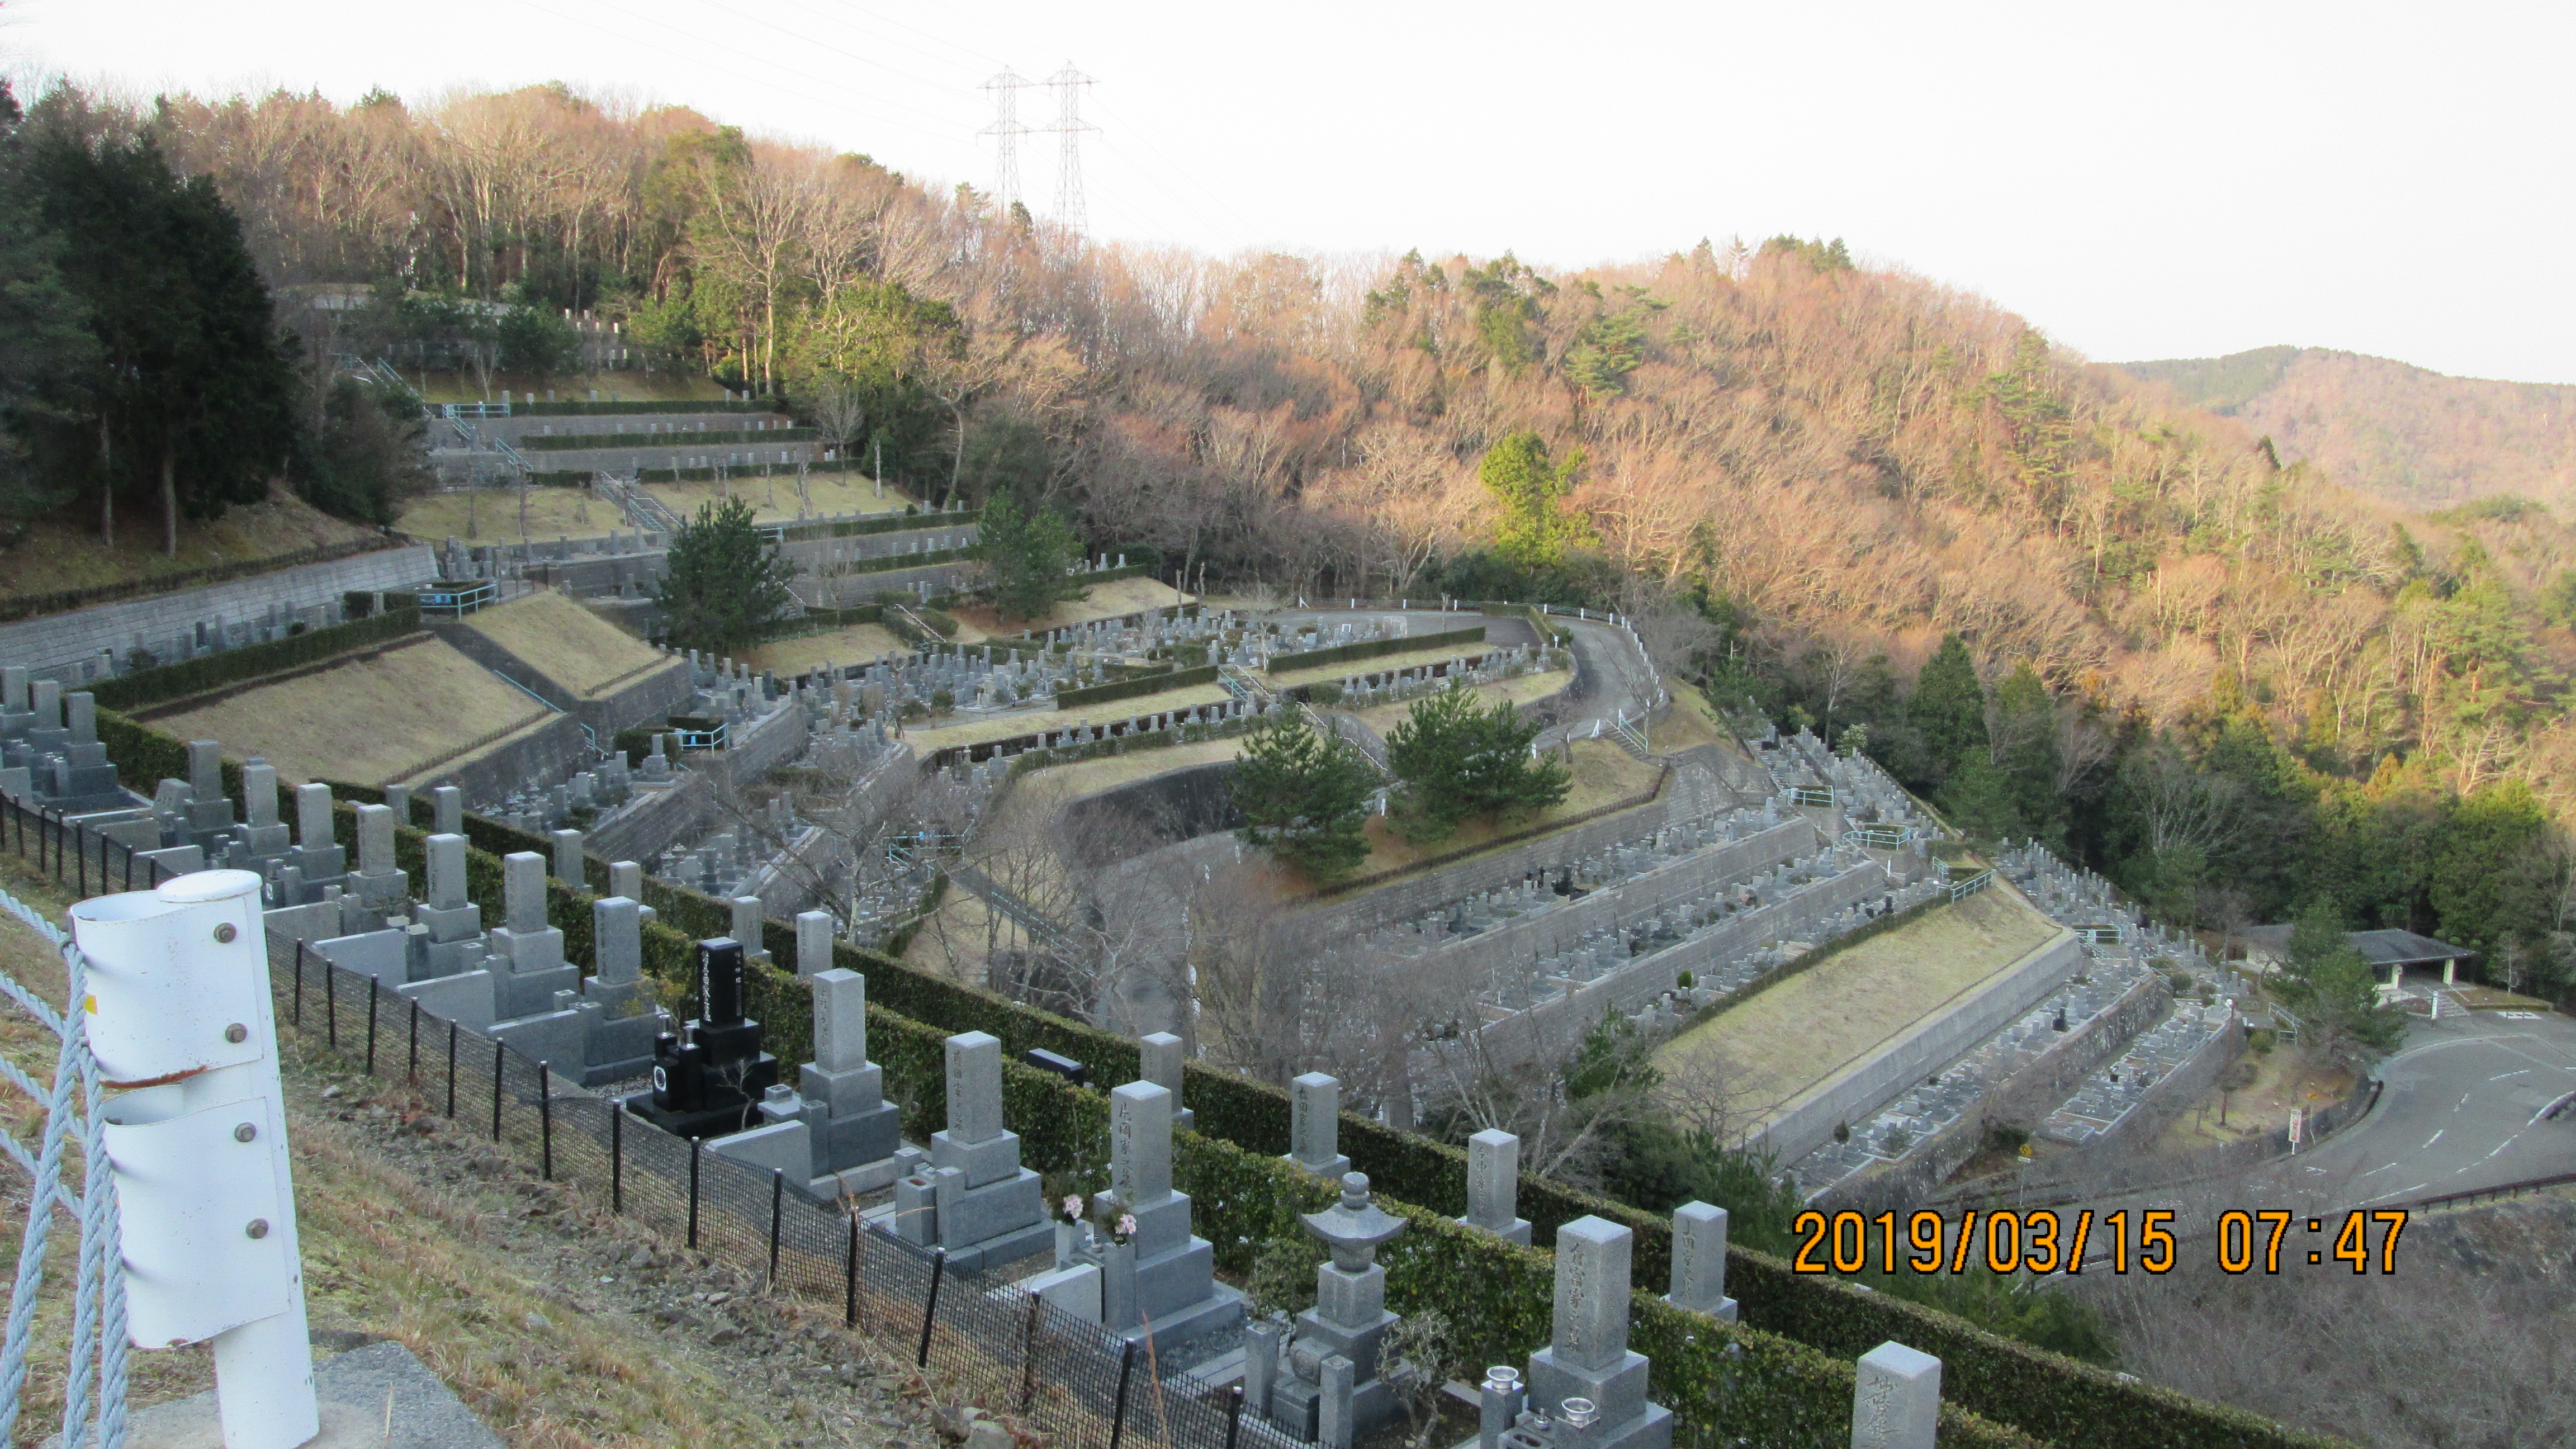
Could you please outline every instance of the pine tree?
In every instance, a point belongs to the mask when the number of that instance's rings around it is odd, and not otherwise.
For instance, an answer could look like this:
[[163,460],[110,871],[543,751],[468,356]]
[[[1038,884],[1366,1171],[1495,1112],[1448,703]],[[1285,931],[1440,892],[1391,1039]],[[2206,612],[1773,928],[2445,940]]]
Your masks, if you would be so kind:
[[665,614],[670,638],[675,646],[730,653],[756,642],[766,624],[785,613],[793,598],[788,586],[794,569],[775,544],[753,527],[753,509],[747,499],[734,496],[702,503],[694,519],[683,522],[672,539],[665,576],[657,586],[657,598]]
[[1445,838],[1467,819],[1486,814],[1524,815],[1546,809],[1562,801],[1570,789],[1570,769],[1554,756],[1532,755],[1531,744],[1542,726],[1519,718],[1510,701],[1498,700],[1485,709],[1471,690],[1457,684],[1417,702],[1387,736],[1389,765],[1401,783],[1391,814],[1397,831],[1416,844]]
[[1346,874],[1365,859],[1369,850],[1364,833],[1367,799],[1375,787],[1374,773],[1350,742],[1321,734],[1296,713],[1278,710],[1250,735],[1229,779],[1231,799],[1248,821],[1236,834],[1245,843],[1269,849],[1320,882]]

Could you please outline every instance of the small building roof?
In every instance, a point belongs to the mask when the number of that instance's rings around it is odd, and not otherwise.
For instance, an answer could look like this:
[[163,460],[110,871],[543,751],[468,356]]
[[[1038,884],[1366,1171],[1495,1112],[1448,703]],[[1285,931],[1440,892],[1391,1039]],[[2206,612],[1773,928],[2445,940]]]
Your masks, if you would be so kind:
[[[2476,958],[2479,953],[2404,929],[2346,932],[2346,940],[2372,967],[2425,965]],[[2276,959],[2284,958],[2295,927],[2287,923],[2248,928],[2241,933],[2252,951]]]

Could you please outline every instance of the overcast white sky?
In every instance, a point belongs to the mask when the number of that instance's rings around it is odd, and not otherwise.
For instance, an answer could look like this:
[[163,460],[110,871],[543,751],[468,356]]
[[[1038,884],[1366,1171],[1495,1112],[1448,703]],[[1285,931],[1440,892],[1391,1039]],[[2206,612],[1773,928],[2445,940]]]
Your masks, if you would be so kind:
[[[0,51],[12,65],[154,89],[316,88],[345,102],[377,84],[417,100],[459,83],[506,86],[551,79],[689,106],[745,127],[863,152],[918,178],[991,184],[987,78],[1006,65],[1034,79],[1071,63],[1094,77],[1084,171],[1096,233],[1209,248],[1500,253],[1558,267],[1642,257],[1732,235],[1841,235],[1863,256],[1990,295],[2085,354],[2107,360],[2217,354],[2281,342],[2359,350],[2465,375],[2576,383],[2576,269],[2567,265],[2576,172],[2576,5],[2113,0],[1521,5],[1040,3],[902,4],[892,0],[234,0],[1,0]],[[1055,194],[1053,138],[1024,141],[1023,182],[1041,213]],[[1023,111],[1051,117],[1046,91],[1029,91]]]

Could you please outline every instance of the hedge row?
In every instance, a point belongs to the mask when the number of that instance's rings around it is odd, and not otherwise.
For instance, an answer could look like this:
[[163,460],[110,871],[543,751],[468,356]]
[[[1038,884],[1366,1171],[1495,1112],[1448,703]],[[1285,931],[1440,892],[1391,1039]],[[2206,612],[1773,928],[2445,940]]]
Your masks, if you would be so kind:
[[1274,673],[1412,652],[1455,644],[1484,642],[1486,627],[1479,625],[1435,634],[1362,641],[1327,648],[1273,656],[1267,666]]
[[1178,670],[1146,677],[1069,690],[1060,690],[1055,697],[1055,708],[1065,709],[1140,697],[1171,690],[1215,682],[1219,676],[1218,666],[1203,666],[1195,669]]
[[511,404],[513,416],[634,416],[647,415],[784,412],[784,404],[767,400],[701,401],[573,401]]
[[129,710],[165,702],[320,660],[419,630],[418,608],[406,607],[359,619],[142,670],[94,684],[90,689],[100,707]]
[[774,621],[775,628],[762,636],[769,640],[790,638],[852,626],[879,622],[884,610],[884,605],[869,604],[840,608],[808,608],[801,616]]
[[555,451],[680,448],[745,443],[813,441],[819,434],[810,426],[778,429],[677,430],[665,433],[560,434],[528,436],[518,439],[515,445],[525,452]]
[[974,550],[970,547],[927,552],[889,555],[881,557],[852,560],[829,566],[836,576],[874,574],[962,561],[972,558]]
[[[1523,1177],[1517,1206],[1547,1244],[1564,1222],[1594,1214],[1635,1230],[1636,1348],[1656,1360],[1657,1394],[1689,1418],[1689,1442],[1710,1442],[1717,1422],[1789,1426],[1810,1443],[1830,1444],[1849,1432],[1850,1361],[1891,1338],[1944,1360],[1944,1443],[2021,1446],[2040,1440],[2121,1449],[2325,1449],[2333,1443],[1986,1333],[1944,1312],[1833,1280],[1795,1275],[1781,1259],[1737,1247],[1730,1251],[1730,1287],[1742,1304],[1743,1333],[1658,1303],[1650,1291],[1669,1275],[1669,1221],[1541,1178]],[[1502,1355],[1540,1342],[1550,1299],[1545,1257],[1445,1223],[1464,1208],[1465,1154],[1456,1148],[1343,1113],[1338,1144],[1415,1229],[1385,1253],[1394,1307],[1439,1306]],[[934,1051],[947,1034],[980,1029],[999,1037],[1011,1057],[1041,1046],[1087,1063],[1100,1083],[1131,1081],[1141,1070],[1135,1042],[836,943],[834,961],[870,979],[872,1046],[915,1132],[942,1120],[944,1071]],[[1269,1160],[1288,1148],[1289,1102],[1282,1090],[1190,1062],[1183,1093],[1201,1132],[1180,1136],[1176,1183],[1197,1198],[1202,1229],[1221,1224],[1220,1259],[1240,1271],[1260,1242],[1286,1233],[1292,1212],[1324,1203],[1324,1191]],[[1071,1086],[1007,1062],[1006,1104],[1031,1166],[1059,1173],[1096,1173],[1105,1123],[1103,1093]],[[644,963],[672,1005],[684,1006],[696,938],[731,932],[726,903],[648,878],[643,893],[660,917],[644,930]],[[810,995],[794,975],[765,967],[750,972],[746,994],[776,1056],[791,1063],[811,1056]],[[503,905],[500,854],[550,849],[548,840],[469,814],[468,896],[496,917]],[[184,772],[184,749],[164,735],[102,712],[102,740],[134,778]],[[568,959],[592,960],[591,893],[606,888],[606,863],[585,860],[588,890],[549,880],[548,919],[565,932]],[[423,832],[410,824],[397,831],[398,863],[424,870]],[[767,920],[762,942],[777,960],[793,963],[793,926]],[[383,798],[378,790],[334,785],[343,801]],[[342,841],[354,845],[354,810],[339,810]]]
[[805,541],[953,527],[972,527],[980,517],[980,510],[964,510],[953,512],[913,512],[882,515],[853,520],[783,525],[781,538],[788,541]]

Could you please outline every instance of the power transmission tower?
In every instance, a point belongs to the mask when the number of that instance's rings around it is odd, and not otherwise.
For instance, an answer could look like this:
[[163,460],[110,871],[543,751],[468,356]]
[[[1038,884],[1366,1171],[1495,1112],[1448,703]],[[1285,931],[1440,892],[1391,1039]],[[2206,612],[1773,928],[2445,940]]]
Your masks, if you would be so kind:
[[1058,93],[1058,118],[1056,124],[1044,129],[1058,134],[1060,147],[1056,208],[1057,222],[1076,238],[1087,232],[1087,206],[1081,173],[1080,138],[1085,133],[1100,129],[1083,121],[1080,115],[1082,92],[1095,81],[1069,63],[1045,82]]
[[1023,200],[1017,148],[1018,139],[1033,129],[1019,122],[1017,115],[1017,96],[1019,91],[1039,83],[1019,76],[1007,67],[981,86],[994,97],[996,120],[980,134],[996,137],[997,145],[994,199],[1006,221],[1014,204]]

